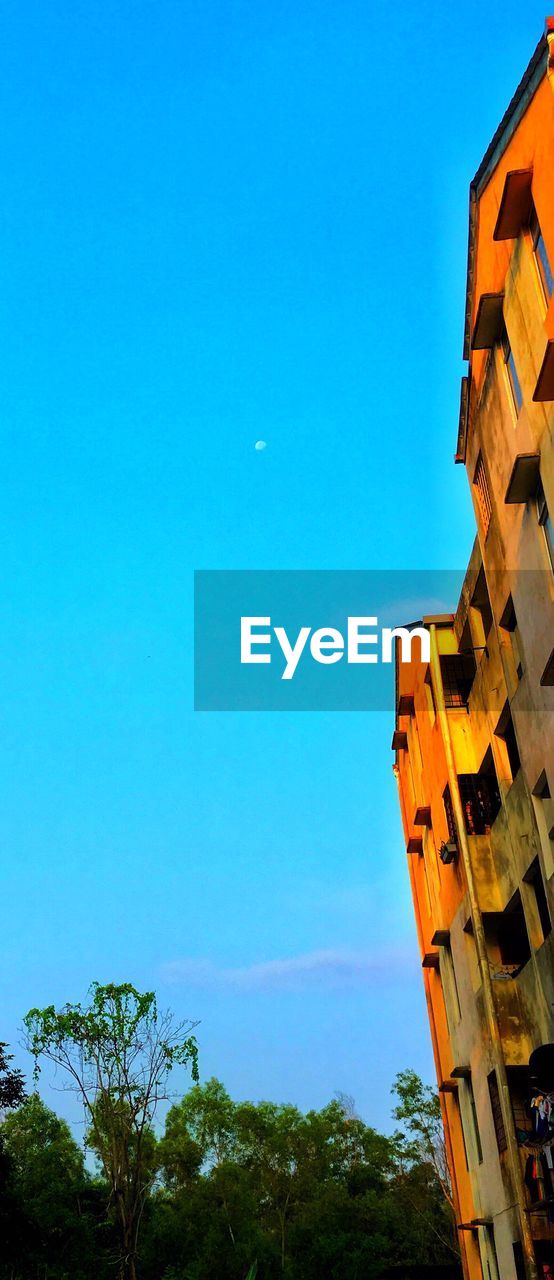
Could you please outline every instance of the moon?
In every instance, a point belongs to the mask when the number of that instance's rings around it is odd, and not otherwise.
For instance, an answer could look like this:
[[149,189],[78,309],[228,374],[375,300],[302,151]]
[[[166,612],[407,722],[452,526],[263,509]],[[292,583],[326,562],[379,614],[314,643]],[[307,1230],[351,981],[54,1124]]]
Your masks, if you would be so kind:
[[254,447],[256,451],[261,451],[265,450],[267,446],[267,442],[263,440],[259,440],[255,443]]

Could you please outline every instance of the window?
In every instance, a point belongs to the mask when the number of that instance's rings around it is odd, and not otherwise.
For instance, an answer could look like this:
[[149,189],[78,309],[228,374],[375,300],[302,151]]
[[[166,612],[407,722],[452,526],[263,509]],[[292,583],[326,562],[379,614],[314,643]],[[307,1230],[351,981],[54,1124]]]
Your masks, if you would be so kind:
[[493,978],[516,976],[530,958],[531,952],[525,916],[519,890],[513,896],[503,912],[483,912],[483,921],[490,964],[493,970]]
[[554,872],[554,803],[552,799],[546,773],[544,769],[533,789],[534,808],[538,826],[546,873],[549,878]]
[[424,857],[420,860],[423,864],[423,875],[425,894],[425,899],[428,917],[431,917],[432,912],[430,891],[427,864]]
[[500,625],[503,631],[507,632],[508,638],[508,644],[514,673],[517,680],[521,680],[523,673],[522,651],[521,640],[513,601],[510,594],[503,612]]
[[459,1099],[456,1092],[451,1095],[451,1096],[459,1131],[461,1135],[466,1169],[469,1170],[469,1166],[464,1128],[462,1121]]
[[501,739],[505,744],[512,780],[513,781],[517,775],[521,766],[520,758],[514,726],[508,703],[506,703],[495,731],[495,735]]
[[554,1241],[546,1239],[535,1239],[533,1242],[539,1277],[543,1280],[550,1280],[554,1274]]
[[430,718],[431,725],[435,724],[436,714],[436,707],[431,675],[430,668],[428,668],[425,677],[425,692],[427,704],[427,708]]
[[465,956],[470,976],[472,987],[475,993],[480,989],[482,982],[481,970],[477,954],[473,925],[471,918],[466,921],[463,930],[464,934]]
[[514,1125],[519,1142],[529,1135],[528,1103],[532,1092],[530,1084],[530,1074],[528,1066],[506,1066],[506,1073]]
[[498,1261],[494,1231],[494,1226],[487,1225],[485,1228],[487,1246],[486,1251],[487,1280],[499,1280],[499,1272]]
[[457,844],[457,832],[451,793],[448,783],[443,793],[443,801],[447,825],[449,840]]
[[515,1267],[517,1280],[526,1280],[527,1274],[524,1261],[523,1247],[520,1241],[515,1241],[513,1244],[513,1250]]
[[445,969],[447,999],[446,1004],[447,1018],[450,1012],[455,1026],[460,1020],[461,1016],[461,1012],[457,982],[454,962],[450,942],[443,947],[443,953]]
[[551,567],[554,568],[554,528],[547,504],[542,481],[539,481],[537,496],[537,513],[538,521],[543,529],[547,547]]
[[544,240],[534,205],[532,205],[529,223],[529,231],[531,236],[535,261],[547,303],[554,290],[554,280]]
[[467,709],[469,697],[476,671],[476,664],[473,652],[466,654],[442,655],[440,659],[445,705],[448,709],[462,708]]
[[542,943],[551,932],[551,920],[547,897],[538,856],[533,861],[525,875],[524,880],[532,889],[542,935],[541,941]]
[[530,947],[525,917],[519,891],[516,891],[505,910],[500,915],[498,926],[498,941],[502,962],[508,965],[512,964],[524,966],[530,957]]
[[501,806],[501,799],[491,750],[489,747],[478,774],[458,774],[460,795],[467,835],[488,835]]
[[473,482],[476,494],[477,504],[481,518],[484,534],[486,537],[490,523],[492,508],[488,483],[483,460],[481,452],[479,454],[475,470]]
[[493,625],[493,616],[487,584],[483,567],[481,566],[478,575],[473,595],[471,601],[471,607],[480,623],[479,630],[480,634],[478,647],[481,647],[481,639],[487,640]]
[[505,326],[504,325],[501,336],[501,345],[508,384],[511,396],[515,414],[518,415],[521,409],[523,402],[523,396],[513,354]]
[[483,1160],[483,1156],[477,1116],[473,1086],[470,1075],[464,1082],[470,1110],[473,1133],[474,1140],[478,1163],[481,1164]]
[[499,1154],[507,1150],[507,1140],[501,1105],[500,1096],[497,1079],[495,1070],[488,1075],[488,1083],[492,1114]]
[[[512,1115],[517,1137],[523,1139],[529,1134],[529,1123],[527,1111],[527,1105],[530,1092],[528,1067],[515,1067],[507,1066],[506,1071],[507,1081],[510,1098]],[[488,1076],[489,1093],[492,1113],[498,1148],[500,1154],[507,1149],[507,1140],[496,1073],[494,1069]]]

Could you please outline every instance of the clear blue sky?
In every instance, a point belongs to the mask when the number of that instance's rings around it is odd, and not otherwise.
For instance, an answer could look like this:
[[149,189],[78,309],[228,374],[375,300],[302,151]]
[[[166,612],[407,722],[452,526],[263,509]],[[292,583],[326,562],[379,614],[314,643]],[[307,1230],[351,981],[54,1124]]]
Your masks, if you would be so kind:
[[268,1097],[319,1107],[337,1090],[351,1092],[366,1119],[387,1123],[394,1074],[409,1063],[429,1076],[431,1064],[390,753],[391,718],[382,714],[205,715],[192,713],[192,576],[195,568],[457,568],[466,562],[473,536],[466,477],[452,462],[457,426],[470,179],[543,29],[543,4],[398,4],[361,0],[124,0],[107,3],[5,1],[0,10],[2,192],[0,278],[2,472],[0,514],[2,572],[1,1037],[14,1041],[29,1005],[82,998],[90,980],[135,980],[180,1012],[200,1019],[201,1074],[219,1074],[235,1096]]

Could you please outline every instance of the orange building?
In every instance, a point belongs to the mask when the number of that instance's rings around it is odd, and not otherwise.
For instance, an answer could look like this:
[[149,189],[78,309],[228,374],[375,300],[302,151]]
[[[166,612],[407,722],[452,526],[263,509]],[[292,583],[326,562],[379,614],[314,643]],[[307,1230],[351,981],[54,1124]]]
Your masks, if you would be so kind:
[[471,1280],[541,1280],[554,1274],[554,838],[554,497],[554,19],[548,19],[543,36],[471,184],[464,358],[470,361],[462,390],[456,461],[466,466],[475,508],[477,537],[457,609],[453,615],[424,618],[431,640],[430,664],[397,662],[396,772],[464,1271]]

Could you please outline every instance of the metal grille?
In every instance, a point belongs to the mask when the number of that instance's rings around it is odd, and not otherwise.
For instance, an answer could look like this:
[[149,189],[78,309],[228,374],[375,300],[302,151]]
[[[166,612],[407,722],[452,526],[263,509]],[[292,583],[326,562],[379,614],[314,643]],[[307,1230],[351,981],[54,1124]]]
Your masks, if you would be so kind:
[[489,489],[482,454],[480,453],[478,457],[474,478],[474,485],[476,492],[478,505],[485,535],[489,527],[492,512],[492,508]]
[[467,835],[481,835],[488,834],[501,806],[500,794],[496,780],[488,774],[471,774],[467,775],[459,775],[459,782],[460,794]]
[[469,696],[475,675],[476,666],[473,654],[457,654],[453,655],[443,655],[440,660],[445,704],[450,709],[467,707]]

